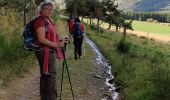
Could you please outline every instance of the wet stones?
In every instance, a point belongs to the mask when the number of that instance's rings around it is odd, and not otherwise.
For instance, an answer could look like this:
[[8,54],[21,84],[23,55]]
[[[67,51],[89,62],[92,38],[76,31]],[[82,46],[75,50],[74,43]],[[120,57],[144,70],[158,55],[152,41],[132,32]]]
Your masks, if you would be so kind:
[[114,82],[114,76],[112,74],[112,67],[110,63],[109,65],[109,61],[106,59],[105,58],[100,52],[100,51],[94,43],[86,36],[85,35],[85,39],[86,41],[96,53],[96,59],[97,63],[101,66],[102,72],[99,76],[99,74],[93,75],[96,77],[94,78],[102,79],[105,83],[104,90],[102,91],[108,91],[104,93],[103,97],[101,97],[101,100],[118,100],[119,93],[115,92],[120,90],[120,88],[119,87],[115,87]]
[[100,99],[103,100],[112,100],[112,94],[111,93],[107,93],[102,95],[104,96]]
[[108,83],[113,84],[114,82],[114,78],[113,78],[109,80]]
[[120,92],[121,88],[120,86],[116,87],[115,90],[116,92]]

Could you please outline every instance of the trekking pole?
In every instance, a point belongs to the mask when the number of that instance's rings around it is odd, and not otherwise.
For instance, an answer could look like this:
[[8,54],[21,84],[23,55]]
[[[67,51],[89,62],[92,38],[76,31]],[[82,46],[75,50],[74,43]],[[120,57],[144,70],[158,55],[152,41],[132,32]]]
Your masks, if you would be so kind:
[[63,79],[64,73],[64,66],[66,66],[66,68],[69,80],[71,90],[72,94],[73,100],[76,100],[74,99],[74,95],[73,91],[70,77],[68,68],[67,63],[65,56],[66,45],[66,43],[64,48],[62,48],[62,51],[64,58],[63,64],[62,75],[61,87],[60,96],[60,100],[61,100],[62,90]]
[[62,72],[62,76],[61,83],[61,87],[60,90],[61,88],[60,95],[60,100],[61,100],[62,90],[63,79],[64,73],[64,60],[62,64],[63,65]]
[[82,41],[83,49],[83,55],[85,59],[85,54],[86,50],[85,52],[86,47],[85,49],[85,42],[84,44],[85,40],[85,35],[83,33],[83,43]]

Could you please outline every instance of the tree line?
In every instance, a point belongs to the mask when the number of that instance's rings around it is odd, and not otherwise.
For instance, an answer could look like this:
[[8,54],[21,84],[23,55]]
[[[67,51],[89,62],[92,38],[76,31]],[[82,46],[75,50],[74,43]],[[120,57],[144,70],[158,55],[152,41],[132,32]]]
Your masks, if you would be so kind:
[[36,13],[34,12],[33,12],[37,5],[35,4],[38,3],[36,0],[0,0],[0,15],[3,16],[7,16],[11,14],[12,13],[16,13],[22,20],[23,18],[23,23],[25,26],[26,22],[26,16],[30,16],[29,17],[33,15],[32,13]]
[[111,25],[115,25],[116,27],[116,31],[118,31],[118,28],[121,27],[124,29],[124,36],[126,36],[126,29],[130,29],[133,30],[132,25],[132,20],[128,21],[126,21],[125,17],[122,11],[118,10],[118,6],[119,5],[115,4],[115,0],[65,0],[66,7],[65,10],[65,14],[77,16],[81,16],[83,18],[89,18],[90,20],[90,26],[93,18],[97,19],[97,28],[100,27],[99,24],[100,21],[105,21],[103,22],[109,23],[109,25],[108,29],[112,28],[111,27]]
[[170,14],[169,13],[165,13],[151,12],[137,12],[139,13],[135,12],[137,13],[133,12],[128,12],[124,13],[124,14],[127,20],[128,19],[129,20],[130,19],[142,21],[147,21],[147,19],[152,18],[153,20],[157,20],[159,22],[169,23],[170,21]]
[[[132,31],[132,25],[131,27],[132,21],[132,20],[127,22],[124,15],[121,11],[117,9],[118,5],[115,4],[115,0],[65,0],[65,9],[64,11],[68,14],[72,14],[75,16],[82,16],[82,18],[89,18],[90,20],[90,24],[92,24],[92,19],[96,18],[97,20],[98,18],[97,25],[95,26],[99,27],[100,25],[100,21],[105,21],[103,22],[109,23],[109,25],[108,29],[110,29],[112,25],[115,25],[116,27],[116,31],[118,31],[118,28],[121,27],[124,29],[124,35],[126,35],[126,29],[131,29]],[[24,17],[24,23],[26,23],[26,15],[28,18],[29,14],[30,16],[34,15],[29,13],[35,13],[34,10],[40,3],[41,2],[45,0],[1,0],[0,3],[0,8],[5,8],[6,11],[7,11],[6,9],[11,9],[17,12],[19,12],[20,16]],[[10,14],[10,11],[9,12]]]

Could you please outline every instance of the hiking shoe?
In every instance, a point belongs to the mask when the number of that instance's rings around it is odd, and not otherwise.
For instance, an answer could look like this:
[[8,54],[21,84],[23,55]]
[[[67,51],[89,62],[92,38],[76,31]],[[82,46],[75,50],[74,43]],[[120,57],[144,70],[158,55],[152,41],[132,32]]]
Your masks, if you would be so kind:
[[76,54],[74,58],[77,59],[77,58]]

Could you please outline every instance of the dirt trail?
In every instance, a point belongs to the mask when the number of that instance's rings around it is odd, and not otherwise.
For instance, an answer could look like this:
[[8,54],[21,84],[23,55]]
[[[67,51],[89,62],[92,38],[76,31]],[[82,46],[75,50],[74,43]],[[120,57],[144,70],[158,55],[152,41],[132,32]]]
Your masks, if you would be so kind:
[[[90,48],[84,46],[84,49],[86,49],[86,55],[82,58],[78,60],[78,62],[75,61],[72,56],[73,49],[71,46],[69,52],[70,53],[68,57],[68,64],[71,77],[71,79],[75,96],[75,100],[99,100],[107,95],[106,91],[104,88],[104,81],[106,80],[103,80],[99,77],[102,77],[102,68],[100,68],[99,64],[98,66],[95,60],[95,55]],[[38,64],[36,62],[33,68],[32,68],[27,72],[24,73],[23,77],[17,78],[16,78],[9,83],[6,87],[0,86],[0,100],[40,100],[39,91],[39,77],[40,77]],[[64,80],[63,87],[63,91],[62,100],[72,100],[72,98],[68,81],[67,77],[66,75]],[[57,79],[58,95],[60,92],[60,85],[62,65],[60,62],[57,67],[57,72],[58,74]],[[62,28],[66,26],[61,20],[59,20],[57,26],[57,31],[60,33],[66,33],[67,28]]]
[[[70,68],[72,72],[71,73],[71,78],[75,95],[75,99],[78,100],[99,100],[105,95],[103,95],[105,91],[104,90],[103,82],[100,78],[96,77],[96,75],[101,76],[100,73],[100,67],[96,66],[94,62],[96,61],[92,60],[90,61],[94,68],[91,67],[91,65],[88,69],[87,67],[82,68],[82,66],[80,67],[76,67],[72,68],[76,71],[74,71]],[[12,80],[7,86],[8,87],[0,87],[0,100],[40,100],[39,93],[39,72],[38,67],[34,67],[24,74],[23,77]],[[72,100],[72,98],[69,85],[68,82],[64,82],[62,100]],[[60,87],[60,77],[58,77],[58,94],[60,91],[59,92]],[[80,71],[82,70],[86,70],[88,72]],[[66,80],[68,79],[63,79]],[[76,70],[77,69],[79,70]]]
[[[107,95],[107,93],[104,87],[104,81],[106,81],[101,78],[102,76],[102,68],[96,63],[95,59],[95,55],[90,48],[85,48],[87,53],[85,57],[85,55],[80,59],[78,59],[78,62],[72,58],[71,54],[69,54],[68,61],[69,71],[71,76],[72,86],[73,84],[73,89],[75,96],[75,100],[101,100],[101,98],[105,98]],[[5,87],[0,86],[0,100],[40,100],[39,91],[39,69],[38,64],[35,64],[36,67],[34,67],[28,71],[24,73],[23,77],[17,78],[16,78],[13,80]],[[63,91],[62,100],[72,100],[72,97],[68,81],[68,77],[65,75],[67,75],[65,72],[63,87]],[[58,95],[60,92],[60,84],[61,76],[62,64],[58,62],[57,71],[58,74],[57,79],[58,79],[57,83],[58,91]],[[107,99],[102,99],[105,100]]]
[[8,87],[1,87],[0,90],[0,100],[39,100],[39,74],[38,69],[34,67],[34,68],[31,69],[22,76],[24,77],[18,78],[17,78],[11,81],[7,86]]

